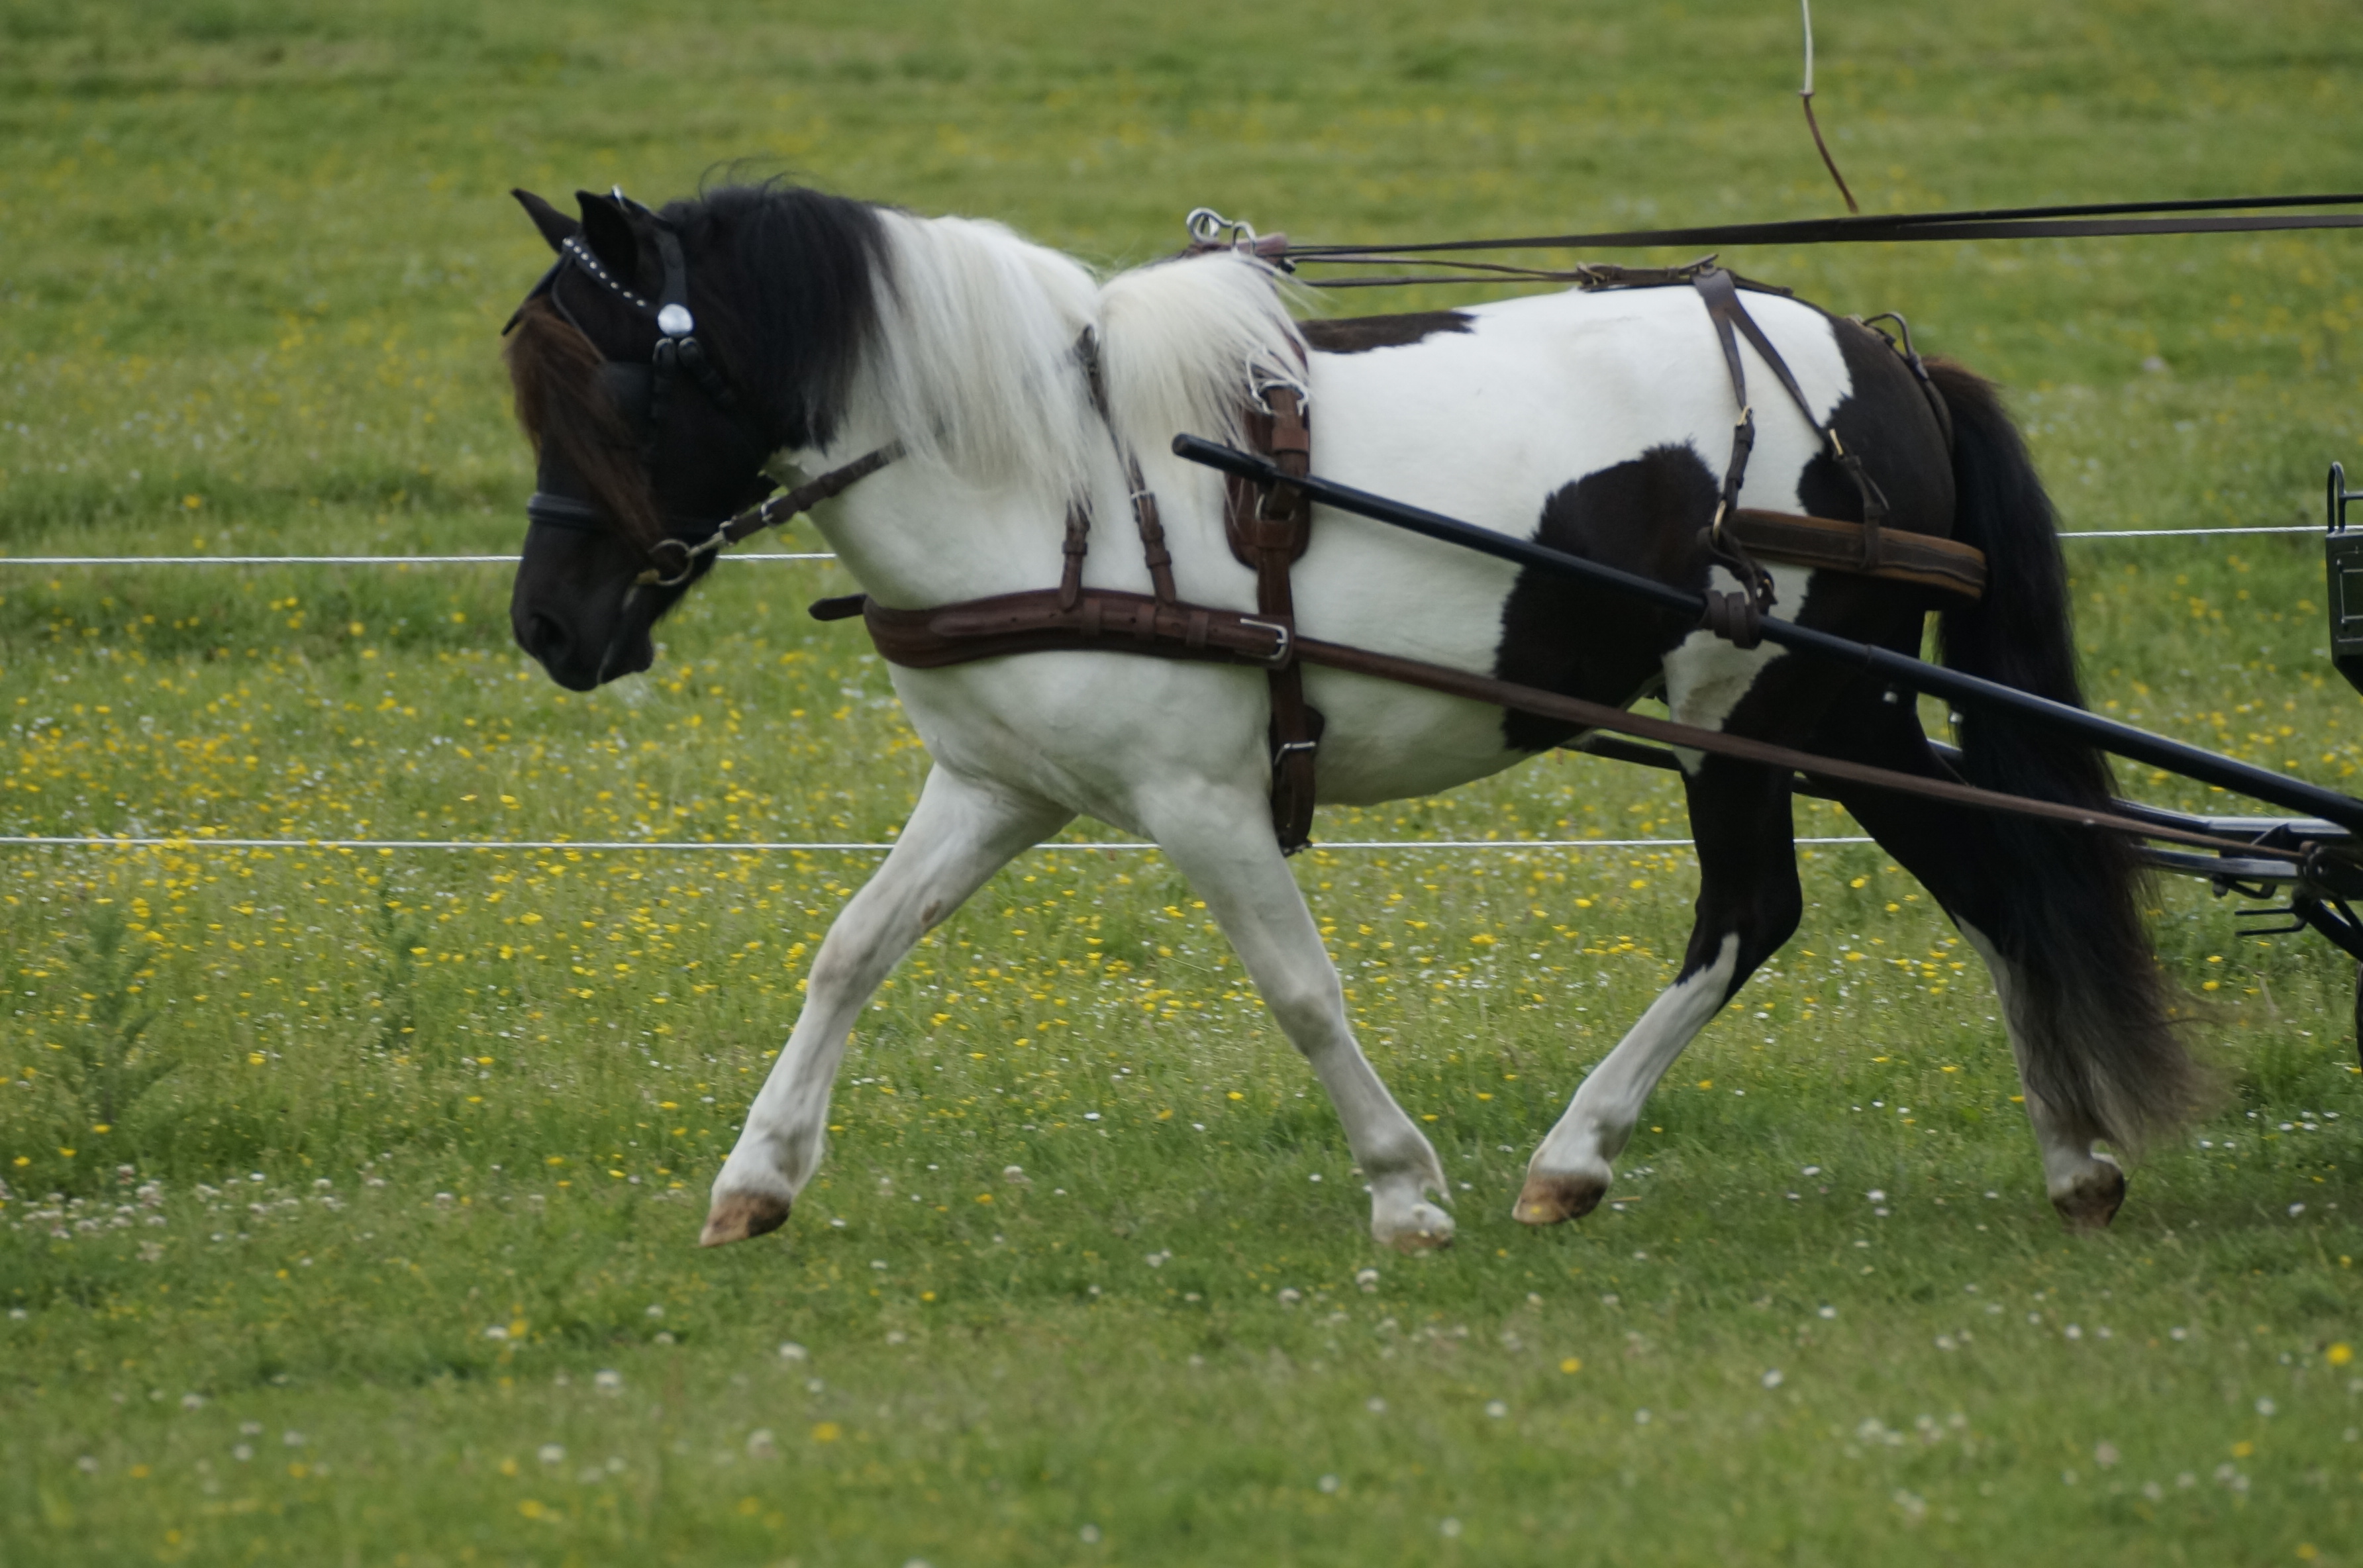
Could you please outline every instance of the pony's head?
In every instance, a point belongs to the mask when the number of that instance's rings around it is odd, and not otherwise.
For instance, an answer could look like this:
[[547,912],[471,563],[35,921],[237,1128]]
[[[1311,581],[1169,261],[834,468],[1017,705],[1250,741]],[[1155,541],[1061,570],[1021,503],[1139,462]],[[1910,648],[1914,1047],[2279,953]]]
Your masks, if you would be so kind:
[[579,219],[527,192],[515,193],[558,259],[511,319],[505,351],[519,420],[538,453],[537,484],[510,612],[516,639],[563,686],[582,691],[653,663],[652,626],[712,564],[690,548],[773,487],[763,469],[773,453],[825,446],[834,433],[859,351],[875,319],[871,263],[879,243],[873,209],[791,186],[728,187],[654,213],[621,196],[578,193]]

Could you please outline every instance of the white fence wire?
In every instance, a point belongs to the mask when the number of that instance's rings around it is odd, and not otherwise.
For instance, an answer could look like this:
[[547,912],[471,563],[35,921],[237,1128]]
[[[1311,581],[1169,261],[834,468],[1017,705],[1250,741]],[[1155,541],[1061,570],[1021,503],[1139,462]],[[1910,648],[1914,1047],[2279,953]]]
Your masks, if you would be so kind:
[[[196,556],[53,556],[11,557],[0,551],[0,565],[29,568],[185,566],[343,566],[515,565],[519,558],[510,555],[477,554],[376,556],[372,555]],[[2315,525],[2061,532],[2061,541],[2301,535],[2322,532]],[[782,562],[833,561],[838,558],[827,552],[742,552],[717,556],[719,562]]]
[[[697,841],[517,841],[283,838],[242,838],[198,834],[157,836],[0,835],[0,846],[197,850],[203,848],[261,848],[280,850],[375,850],[645,852],[796,853],[884,854],[895,847],[893,842]],[[1363,840],[1313,843],[1313,851],[1357,851],[1667,849],[1694,846],[1693,838],[1547,840]],[[1051,841],[1035,845],[1030,852],[1134,852],[1158,850],[1158,845],[1143,841]],[[1871,838],[1857,835],[1795,838],[1794,843],[1804,845],[1869,844]]]

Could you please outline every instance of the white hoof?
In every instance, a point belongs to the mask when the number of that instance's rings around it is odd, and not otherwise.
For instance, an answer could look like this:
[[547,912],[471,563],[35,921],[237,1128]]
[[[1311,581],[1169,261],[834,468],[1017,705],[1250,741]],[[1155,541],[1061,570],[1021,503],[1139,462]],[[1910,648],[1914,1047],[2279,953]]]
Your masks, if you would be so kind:
[[1451,1245],[1456,1227],[1450,1216],[1436,1205],[1423,1200],[1373,1213],[1372,1232],[1378,1242],[1407,1254],[1437,1250]]

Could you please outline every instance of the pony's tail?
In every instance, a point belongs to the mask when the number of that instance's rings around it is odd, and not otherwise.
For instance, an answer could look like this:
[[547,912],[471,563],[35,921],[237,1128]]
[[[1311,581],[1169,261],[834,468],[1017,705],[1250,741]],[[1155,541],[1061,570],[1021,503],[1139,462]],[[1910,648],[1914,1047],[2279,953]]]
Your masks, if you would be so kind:
[[[2097,1137],[2133,1153],[2194,1115],[2208,1095],[2207,1077],[2186,1051],[2143,915],[2148,877],[2132,845],[2116,834],[1999,815],[1990,819],[1997,871],[1999,930],[1986,933],[2010,972],[1997,977],[2022,1051],[2025,1080],[2078,1142]],[[2083,706],[2072,634],[2070,599],[2051,502],[1994,386],[1955,364],[1931,359],[1927,368],[1952,416],[1958,538],[1985,552],[1990,578],[1982,602],[1943,613],[1940,641],[1947,666],[2068,704]],[[2107,758],[2094,747],[2051,731],[1991,714],[1965,714],[1957,722],[1967,778],[1979,787],[2104,810],[2114,793]]]

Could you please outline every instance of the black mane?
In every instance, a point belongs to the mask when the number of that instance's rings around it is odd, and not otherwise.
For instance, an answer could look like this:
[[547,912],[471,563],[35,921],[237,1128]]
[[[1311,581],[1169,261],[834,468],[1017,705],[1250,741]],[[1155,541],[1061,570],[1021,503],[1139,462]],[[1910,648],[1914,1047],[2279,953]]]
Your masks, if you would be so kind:
[[681,234],[701,336],[735,387],[762,408],[766,424],[786,447],[825,446],[836,434],[860,352],[878,325],[878,290],[884,270],[885,233],[876,206],[776,181],[716,187],[666,205],[660,215]]

